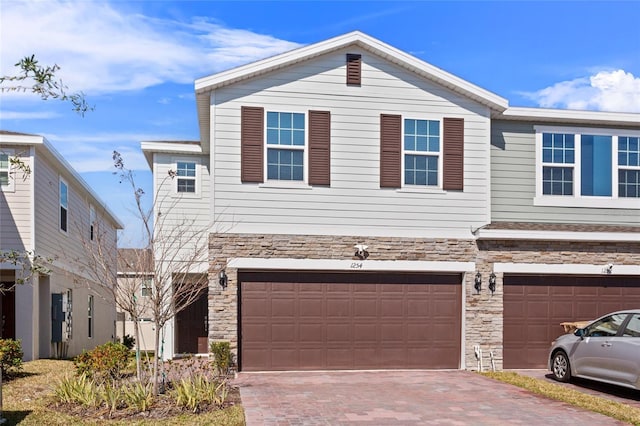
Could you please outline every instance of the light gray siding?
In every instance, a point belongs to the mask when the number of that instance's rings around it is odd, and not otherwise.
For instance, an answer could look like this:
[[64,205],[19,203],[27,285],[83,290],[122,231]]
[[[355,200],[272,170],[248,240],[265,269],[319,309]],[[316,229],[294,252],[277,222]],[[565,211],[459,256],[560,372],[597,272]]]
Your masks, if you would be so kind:
[[[434,84],[365,51],[352,48],[325,55],[271,74],[216,90],[212,96],[212,156],[214,175],[214,216],[217,223],[235,232],[346,235],[405,235],[409,236],[470,235],[470,228],[487,224],[489,217],[488,189],[489,181],[488,164],[490,123],[487,108]],[[266,184],[242,184],[240,180],[240,106],[259,106],[271,111],[306,113],[310,110],[331,111],[331,187],[301,187]],[[380,189],[380,117],[381,113],[400,114],[405,118],[441,120],[445,117],[459,117],[465,120],[464,192],[434,190]],[[360,87],[346,86],[345,53],[362,53],[362,83]]]
[[[32,180],[34,179],[32,174],[25,174],[19,170],[14,170],[14,172],[10,177],[13,181],[13,186],[12,190],[0,191],[0,249],[5,250],[11,249],[16,250],[32,250],[32,229],[31,227],[33,206],[31,196],[31,192]],[[33,170],[29,147],[21,146],[2,145],[1,150],[11,153],[22,161]]]
[[534,206],[536,177],[535,172],[536,163],[535,156],[535,137],[534,124],[511,121],[502,121],[494,120],[492,124],[491,141],[491,197],[492,221],[513,222],[529,222],[628,225],[640,225],[640,210],[634,209]]

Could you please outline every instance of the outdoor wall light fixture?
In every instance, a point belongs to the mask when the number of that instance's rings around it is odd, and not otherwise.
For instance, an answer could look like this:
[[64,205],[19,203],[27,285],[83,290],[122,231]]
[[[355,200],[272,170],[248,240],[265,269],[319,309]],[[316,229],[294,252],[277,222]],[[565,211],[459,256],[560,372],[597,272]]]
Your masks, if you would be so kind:
[[228,282],[228,277],[226,274],[225,270],[221,270],[219,273],[218,278],[219,276],[219,284],[224,290],[227,286]]
[[480,272],[478,271],[475,276],[475,280],[474,287],[478,294],[479,293],[480,293],[482,286],[482,277]]
[[492,272],[489,277],[489,289],[493,295],[496,289],[496,276],[494,272]]

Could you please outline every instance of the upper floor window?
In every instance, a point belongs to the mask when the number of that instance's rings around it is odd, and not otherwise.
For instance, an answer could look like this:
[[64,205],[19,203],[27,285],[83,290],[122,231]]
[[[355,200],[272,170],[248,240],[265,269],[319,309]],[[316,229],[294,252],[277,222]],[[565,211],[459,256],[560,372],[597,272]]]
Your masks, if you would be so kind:
[[97,222],[96,224],[96,214],[95,209],[92,204],[91,206],[90,204],[89,217],[89,233],[90,239],[91,241],[95,240],[96,236],[95,234]]
[[640,197],[640,137],[620,136],[618,140],[618,193],[619,197]]
[[267,132],[266,136],[267,154],[267,180],[304,181],[305,138],[305,113],[277,112],[267,112]]
[[190,161],[178,161],[176,164],[177,186],[177,192],[182,193],[196,193],[196,162]]
[[13,180],[11,177],[11,165],[10,158],[13,153],[12,151],[4,149],[0,150],[0,189],[5,190],[13,191]]
[[68,226],[68,186],[66,182],[60,177],[59,186],[59,203],[60,207],[59,220],[59,226],[61,231],[67,232]]
[[440,133],[440,122],[435,120],[404,119],[404,185],[437,186],[439,185],[440,154],[441,150]]
[[588,128],[556,128],[544,126],[536,126],[536,140],[538,164],[535,205],[548,205],[605,208],[640,208],[640,161],[639,132]]
[[146,297],[147,297],[151,296],[152,286],[152,280],[149,278],[145,278],[142,280],[141,287],[141,296]]

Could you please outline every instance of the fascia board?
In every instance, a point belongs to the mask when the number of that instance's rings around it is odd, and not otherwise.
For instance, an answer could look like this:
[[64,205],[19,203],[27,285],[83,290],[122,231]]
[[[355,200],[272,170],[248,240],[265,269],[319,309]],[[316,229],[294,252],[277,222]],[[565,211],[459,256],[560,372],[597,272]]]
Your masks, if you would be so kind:
[[191,143],[187,144],[176,142],[163,142],[145,141],[141,141],[141,148],[143,151],[154,152],[179,153],[194,154],[202,154],[202,146],[198,143]]
[[593,111],[566,110],[562,109],[537,108],[517,107],[511,107],[493,118],[512,120],[535,121],[545,121],[571,123],[578,123],[594,125],[625,126],[640,126],[640,114],[636,113],[624,113]]
[[196,94],[208,91],[281,68],[354,44],[380,56],[423,77],[436,82],[450,89],[469,97],[498,111],[502,111],[508,108],[508,101],[503,98],[404,52],[365,34],[355,31],[328,40],[303,47],[271,57],[196,80],[195,85]]
[[482,229],[477,232],[477,240],[535,240],[542,241],[546,240],[557,241],[587,241],[610,242],[636,242],[640,241],[640,233],[577,232],[532,231],[528,230],[493,230],[489,229],[483,230]]

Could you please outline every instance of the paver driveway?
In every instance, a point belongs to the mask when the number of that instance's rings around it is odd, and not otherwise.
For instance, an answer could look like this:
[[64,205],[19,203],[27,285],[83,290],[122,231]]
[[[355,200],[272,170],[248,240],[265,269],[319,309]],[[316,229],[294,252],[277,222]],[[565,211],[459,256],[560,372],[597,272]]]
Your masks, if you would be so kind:
[[239,386],[248,426],[259,425],[326,425],[349,424],[391,425],[406,424],[439,425],[566,425],[595,426],[624,424],[608,417],[534,395],[522,389],[486,378],[475,373],[464,371],[419,371],[328,372],[240,373],[235,382]]

